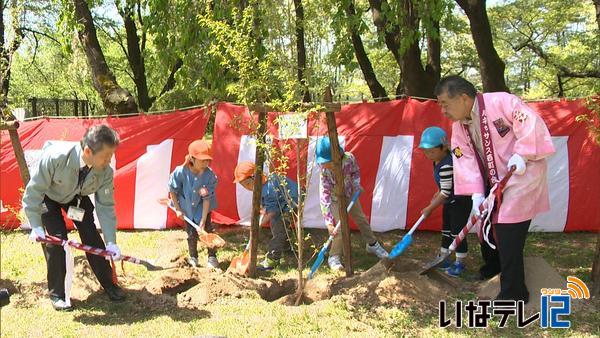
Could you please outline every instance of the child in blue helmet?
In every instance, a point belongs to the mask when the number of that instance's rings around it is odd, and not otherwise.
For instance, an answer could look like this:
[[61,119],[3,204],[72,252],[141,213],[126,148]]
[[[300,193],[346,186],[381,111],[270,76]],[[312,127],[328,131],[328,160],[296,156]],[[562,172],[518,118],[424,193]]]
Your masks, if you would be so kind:
[[[470,214],[472,203],[470,196],[458,196],[454,195],[453,183],[453,162],[447,139],[446,133],[442,128],[436,127],[429,127],[424,130],[421,137],[419,148],[422,149],[426,157],[434,162],[434,178],[438,187],[438,191],[434,195],[429,205],[422,210],[422,214],[427,217],[439,206],[443,204],[443,215],[442,238],[440,251],[442,255],[447,252],[450,245],[466,224]],[[448,260],[444,262],[441,267],[449,276],[458,277],[465,269],[465,265],[464,260],[467,255],[468,247],[466,237],[456,249],[456,261],[452,263]]]
[[[340,206],[333,192],[336,183],[332,170],[332,158],[330,141],[328,137],[319,138],[316,149],[316,160],[321,169],[320,174],[320,203],[322,212],[329,232],[334,235],[334,239],[332,243],[329,255],[328,262],[329,267],[333,270],[342,270],[343,268],[341,261],[343,243],[340,234],[334,231],[335,218],[339,220],[339,211],[347,206]],[[349,215],[355,222],[359,228],[362,237],[366,244],[366,248],[367,252],[375,255],[380,258],[388,257],[388,253],[378,241],[374,235],[358,199],[350,210]],[[349,152],[345,152],[340,146],[340,152],[342,155],[342,173],[344,177],[344,192],[349,204],[350,197],[357,191],[361,191],[359,167],[353,154]]]

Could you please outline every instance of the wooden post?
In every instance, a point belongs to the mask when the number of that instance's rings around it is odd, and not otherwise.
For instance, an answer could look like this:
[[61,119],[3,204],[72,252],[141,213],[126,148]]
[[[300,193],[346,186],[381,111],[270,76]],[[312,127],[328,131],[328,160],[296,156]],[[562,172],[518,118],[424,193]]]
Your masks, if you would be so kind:
[[[342,169],[342,154],[340,153],[340,149],[335,118],[335,113],[332,111],[326,111],[326,117],[329,137],[330,141],[333,166],[333,173],[336,184],[334,189],[339,205],[339,220],[341,223],[341,229],[343,241],[343,249],[345,270],[347,278],[353,274],[352,260],[351,253],[350,232],[346,207],[348,203],[345,193],[344,180]],[[330,85],[325,89],[324,101],[328,102],[332,102],[332,95]]]
[[79,116],[78,110],[78,106],[79,102],[78,100],[74,100],[73,102],[74,108],[74,116]]
[[595,298],[600,297],[600,232],[598,232],[596,238],[597,243],[594,258],[592,269],[592,273],[591,280],[593,281],[592,288],[591,296]]
[[257,253],[259,234],[259,226],[261,205],[262,189],[263,166],[265,158],[263,149],[261,147],[265,142],[265,134],[267,122],[267,110],[263,108],[258,110],[258,121],[259,125],[256,142],[256,148],[255,163],[256,167],[253,192],[251,226],[250,239],[250,255],[249,276],[253,278],[256,274],[257,257]]
[[297,230],[298,252],[298,275],[297,296],[295,305],[299,304],[301,300],[304,287],[304,280],[303,276],[304,264],[303,255],[304,245],[303,216],[304,203],[303,180],[301,168],[302,162],[300,156],[300,149],[301,139],[297,138],[296,141],[296,151],[298,191]]
[[32,110],[32,115],[33,117],[37,117],[38,116],[37,107],[37,100],[34,96],[31,100]]
[[20,142],[17,130],[19,126],[19,122],[15,120],[11,121],[3,121],[0,127],[1,130],[8,130],[10,138],[19,168],[21,177],[23,182],[23,187],[26,187],[30,179],[30,175],[25,158],[22,146]]
[[55,115],[58,116],[60,115],[59,100],[60,99],[54,99],[55,103]]

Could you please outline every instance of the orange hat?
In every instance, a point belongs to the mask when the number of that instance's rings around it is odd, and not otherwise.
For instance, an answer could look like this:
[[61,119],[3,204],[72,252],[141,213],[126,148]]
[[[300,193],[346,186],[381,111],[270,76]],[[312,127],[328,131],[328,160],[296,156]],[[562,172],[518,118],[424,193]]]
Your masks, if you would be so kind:
[[[188,155],[195,158],[199,160],[212,160],[211,151],[211,147],[206,141],[202,140],[194,140],[188,147]],[[186,160],[190,159],[186,155]]]
[[253,177],[256,169],[255,163],[247,161],[246,162],[242,162],[237,165],[234,171],[234,178],[235,178],[233,182],[236,183],[240,182],[250,177]]

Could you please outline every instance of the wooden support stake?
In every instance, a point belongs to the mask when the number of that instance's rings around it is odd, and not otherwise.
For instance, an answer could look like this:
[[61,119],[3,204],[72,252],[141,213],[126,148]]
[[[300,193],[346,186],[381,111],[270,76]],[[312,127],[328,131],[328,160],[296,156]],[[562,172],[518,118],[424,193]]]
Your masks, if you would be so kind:
[[592,288],[591,296],[595,298],[600,298],[600,232],[598,232],[596,236],[596,249],[592,269],[592,273],[591,280],[593,281]]
[[30,179],[30,175],[25,158],[22,146],[20,142],[19,137],[17,130],[19,126],[19,122],[15,120],[10,121],[3,121],[0,125],[0,130],[8,130],[10,138],[19,168],[21,177],[23,182],[23,187],[26,187]]
[[301,139],[296,139],[296,151],[298,190],[298,205],[297,230],[298,252],[298,282],[296,294],[297,296],[295,303],[296,307],[301,302],[304,286],[304,280],[303,276],[304,264],[303,255],[304,245],[303,216],[304,202],[305,200],[303,188],[303,178],[301,168],[302,162],[300,156],[301,152],[300,151]]
[[[341,223],[341,228],[343,243],[343,248],[345,271],[347,277],[352,276],[353,272],[351,252],[350,233],[348,219],[348,215],[346,209],[347,203],[347,199],[345,195],[344,180],[342,169],[342,154],[340,153],[340,149],[334,112],[329,110],[326,114],[328,133],[330,141],[333,166],[333,173],[336,184],[334,189],[339,205],[339,220]],[[324,97],[324,101],[332,101],[331,87],[327,86]]]
[[0,130],[14,130],[18,129],[19,125],[19,122],[16,120],[8,121],[4,121],[2,120],[0,124]]
[[265,160],[264,151],[262,147],[265,143],[265,133],[267,122],[267,111],[261,108],[258,112],[258,122],[259,124],[256,145],[255,165],[256,167],[253,191],[252,210],[250,242],[250,254],[249,277],[256,277],[257,254],[259,234],[259,226],[261,205],[262,189],[263,165]]

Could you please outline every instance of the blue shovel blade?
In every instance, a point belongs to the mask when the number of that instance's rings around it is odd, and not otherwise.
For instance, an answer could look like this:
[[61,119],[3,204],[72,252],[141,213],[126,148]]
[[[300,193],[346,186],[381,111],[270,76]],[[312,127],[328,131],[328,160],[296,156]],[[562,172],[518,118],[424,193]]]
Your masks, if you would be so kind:
[[389,256],[390,259],[394,259],[403,253],[412,242],[412,235],[405,235],[401,241],[394,246]]
[[323,247],[325,248],[322,248],[317,257],[311,268],[311,270],[308,275],[308,279],[311,279],[316,271],[322,264],[324,260],[326,252],[327,252],[327,247]]

